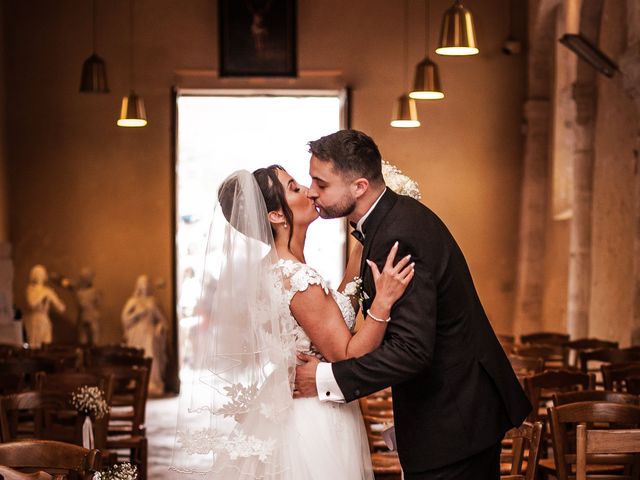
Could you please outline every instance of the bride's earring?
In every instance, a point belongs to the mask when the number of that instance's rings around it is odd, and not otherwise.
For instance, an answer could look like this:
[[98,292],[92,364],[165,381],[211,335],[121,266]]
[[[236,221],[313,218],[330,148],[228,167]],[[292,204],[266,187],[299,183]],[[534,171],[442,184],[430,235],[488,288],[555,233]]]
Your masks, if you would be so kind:
[[285,221],[284,226],[284,228],[287,229],[288,227],[288,225]]

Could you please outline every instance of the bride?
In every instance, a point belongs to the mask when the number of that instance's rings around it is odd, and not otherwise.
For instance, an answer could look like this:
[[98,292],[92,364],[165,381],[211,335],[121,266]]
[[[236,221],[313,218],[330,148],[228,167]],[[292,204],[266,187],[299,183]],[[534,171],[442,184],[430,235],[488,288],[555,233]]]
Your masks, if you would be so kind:
[[[415,272],[408,256],[394,264],[397,245],[392,248],[382,271],[370,261],[377,292],[368,315],[356,334],[352,334],[358,301],[357,294],[350,297],[331,289],[320,275],[305,263],[304,248],[307,230],[318,214],[304,187],[298,184],[282,167],[272,166],[253,172],[237,171],[225,180],[218,191],[218,201],[209,233],[202,297],[207,302],[194,349],[190,378],[183,378],[175,446],[171,467],[175,472],[206,474],[204,478],[235,479],[309,480],[317,479],[346,480],[373,479],[366,434],[357,402],[342,404],[320,401],[316,398],[294,398],[293,385],[297,352],[315,355],[322,360],[335,361],[363,355],[375,349],[382,341],[393,304],[401,297]],[[359,270],[362,247],[358,243],[350,257],[340,291]]]

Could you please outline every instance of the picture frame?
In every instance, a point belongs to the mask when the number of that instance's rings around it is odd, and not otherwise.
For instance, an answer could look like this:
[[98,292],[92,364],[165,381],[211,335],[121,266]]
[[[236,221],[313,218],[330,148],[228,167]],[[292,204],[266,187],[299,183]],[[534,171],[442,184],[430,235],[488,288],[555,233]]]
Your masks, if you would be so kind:
[[219,76],[224,77],[260,76],[265,77],[297,77],[297,15],[296,0],[219,0]]

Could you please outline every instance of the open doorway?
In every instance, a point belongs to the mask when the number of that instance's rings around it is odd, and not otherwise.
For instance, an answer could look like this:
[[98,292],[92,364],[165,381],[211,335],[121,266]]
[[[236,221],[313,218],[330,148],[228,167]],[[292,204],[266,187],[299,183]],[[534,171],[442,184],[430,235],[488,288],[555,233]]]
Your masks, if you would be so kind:
[[[210,219],[212,214],[218,186],[231,173],[239,169],[252,170],[274,164],[282,165],[300,184],[309,185],[308,165],[309,157],[307,142],[345,127],[345,91],[309,91],[179,90],[176,97],[177,119],[176,129],[175,202],[176,207],[175,274],[177,323],[176,327],[179,366],[188,368],[189,359],[182,354],[188,350],[189,332],[198,321],[196,308],[200,295],[200,279]],[[346,225],[343,219],[328,220],[318,219],[309,229],[305,254],[306,260],[334,287],[338,287],[344,271],[346,251]]]

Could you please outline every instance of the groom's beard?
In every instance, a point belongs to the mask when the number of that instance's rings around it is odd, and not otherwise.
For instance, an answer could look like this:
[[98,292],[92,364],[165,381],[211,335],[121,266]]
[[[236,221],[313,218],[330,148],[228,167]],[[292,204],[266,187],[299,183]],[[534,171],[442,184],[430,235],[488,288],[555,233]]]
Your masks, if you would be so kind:
[[339,203],[329,206],[321,207],[323,206],[316,205],[318,208],[319,214],[322,218],[327,219],[345,217],[349,215],[355,210],[356,204],[355,200],[349,197],[344,197]]

